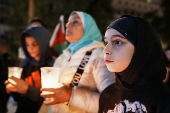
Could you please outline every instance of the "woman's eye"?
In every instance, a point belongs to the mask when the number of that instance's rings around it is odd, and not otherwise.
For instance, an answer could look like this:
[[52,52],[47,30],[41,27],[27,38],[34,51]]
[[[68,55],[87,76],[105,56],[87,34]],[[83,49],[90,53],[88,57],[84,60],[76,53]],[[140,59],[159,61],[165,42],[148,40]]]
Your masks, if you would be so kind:
[[73,24],[79,23],[77,21],[73,21]]
[[114,45],[121,45],[123,43],[119,41],[114,41]]

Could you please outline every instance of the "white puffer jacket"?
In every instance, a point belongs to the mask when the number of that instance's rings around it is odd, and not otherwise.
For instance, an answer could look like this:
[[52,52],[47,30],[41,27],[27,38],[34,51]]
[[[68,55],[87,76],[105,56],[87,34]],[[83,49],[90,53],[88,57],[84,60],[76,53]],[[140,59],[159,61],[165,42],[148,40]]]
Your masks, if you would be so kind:
[[104,56],[103,52],[104,44],[98,41],[93,41],[92,43],[78,50],[75,54],[71,55],[68,48],[64,50],[63,54],[59,56],[56,60],[54,64],[54,67],[58,67],[61,69],[59,78],[59,82],[65,84],[69,86],[75,73],[83,58],[87,51],[91,51],[92,49],[92,53],[87,65],[86,66],[83,73],[79,83],[78,87],[74,87],[72,90],[72,94],[69,102],[69,106],[68,106],[64,104],[57,104],[52,106],[48,109],[52,110],[52,113],[84,113],[89,112],[96,113],[98,112],[99,98],[100,94],[106,87],[114,82],[115,82],[115,78],[114,73],[109,72],[105,64],[103,57]]

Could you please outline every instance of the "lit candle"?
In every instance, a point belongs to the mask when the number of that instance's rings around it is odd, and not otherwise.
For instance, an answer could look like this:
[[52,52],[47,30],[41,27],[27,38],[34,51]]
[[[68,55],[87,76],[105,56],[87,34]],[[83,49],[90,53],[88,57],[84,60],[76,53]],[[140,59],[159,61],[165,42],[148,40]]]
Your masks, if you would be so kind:
[[8,78],[9,82],[10,82],[14,84],[15,84],[17,83],[9,78],[13,76],[20,79],[21,77],[21,75],[23,68],[19,67],[8,67],[8,76],[9,80]]
[[[51,67],[44,67],[40,68],[41,70],[41,78],[42,88],[57,88],[58,79],[60,70],[59,68]],[[42,93],[49,94],[52,92],[44,91]]]

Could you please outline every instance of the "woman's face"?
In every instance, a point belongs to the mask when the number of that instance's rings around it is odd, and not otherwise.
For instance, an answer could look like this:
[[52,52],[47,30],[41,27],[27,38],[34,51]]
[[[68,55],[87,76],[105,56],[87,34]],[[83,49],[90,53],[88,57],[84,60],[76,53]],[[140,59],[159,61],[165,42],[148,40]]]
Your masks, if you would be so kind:
[[83,25],[80,18],[77,14],[72,14],[69,18],[67,23],[66,26],[66,40],[71,43],[78,42],[76,41],[80,40],[84,33],[84,30]]
[[105,40],[106,46],[104,50],[104,56],[105,62],[109,71],[114,72],[121,72],[127,68],[130,63],[135,50],[134,46],[122,35],[116,30],[114,29],[108,29],[105,34]]
[[40,56],[40,52],[39,45],[35,39],[33,37],[29,36],[30,37],[26,37],[25,40],[27,50],[31,57],[32,57],[37,60],[39,60]]

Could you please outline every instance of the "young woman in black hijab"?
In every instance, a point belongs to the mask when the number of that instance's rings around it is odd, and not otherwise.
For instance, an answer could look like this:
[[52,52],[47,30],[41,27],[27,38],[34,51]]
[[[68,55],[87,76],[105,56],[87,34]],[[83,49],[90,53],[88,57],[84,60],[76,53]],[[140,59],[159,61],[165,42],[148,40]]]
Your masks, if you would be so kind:
[[104,51],[105,57],[105,62],[109,71],[116,73],[116,83],[109,86],[103,91],[100,97],[99,104],[99,113],[158,113],[170,113],[170,92],[164,85],[162,81],[165,77],[166,73],[166,69],[163,57],[162,49],[160,41],[158,36],[153,29],[149,23],[145,20],[141,18],[128,15],[124,15],[119,19],[110,24],[107,29],[105,34],[105,38],[106,46]]

